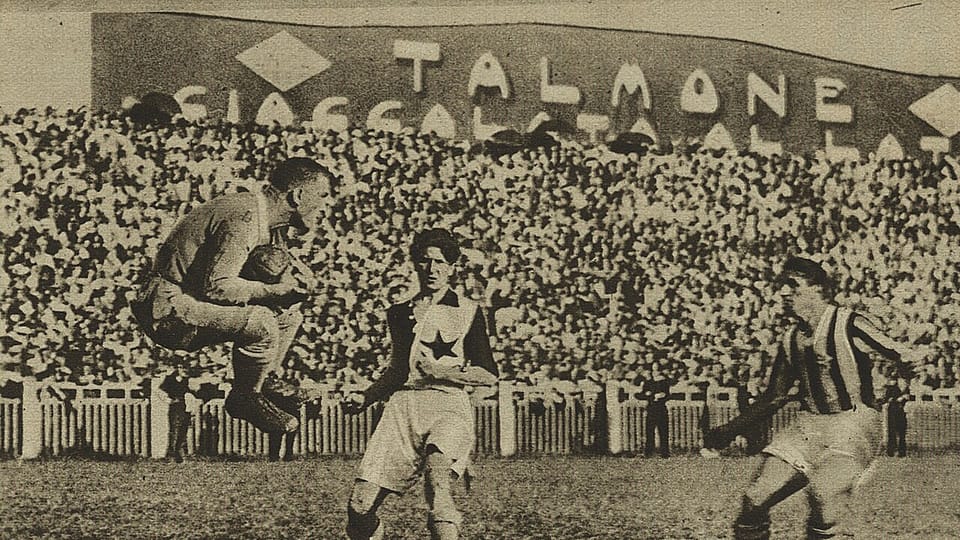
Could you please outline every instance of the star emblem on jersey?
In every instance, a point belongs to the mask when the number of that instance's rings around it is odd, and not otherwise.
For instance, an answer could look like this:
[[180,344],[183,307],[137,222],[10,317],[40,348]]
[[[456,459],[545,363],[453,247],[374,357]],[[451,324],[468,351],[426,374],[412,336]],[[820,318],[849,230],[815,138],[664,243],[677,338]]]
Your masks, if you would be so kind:
[[435,359],[438,360],[445,356],[456,358],[456,356],[453,351],[453,347],[457,340],[455,339],[450,342],[445,342],[438,330],[434,341],[428,342],[421,340],[421,343],[430,349],[433,353]]

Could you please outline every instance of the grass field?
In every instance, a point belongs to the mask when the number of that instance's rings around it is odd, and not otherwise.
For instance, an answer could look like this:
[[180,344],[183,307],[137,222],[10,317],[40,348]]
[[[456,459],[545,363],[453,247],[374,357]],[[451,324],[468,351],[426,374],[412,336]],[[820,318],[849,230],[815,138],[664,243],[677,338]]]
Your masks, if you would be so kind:
[[[0,461],[0,534],[4,538],[343,538],[344,507],[357,460],[331,458],[279,463],[260,461],[191,461],[178,465],[170,462],[62,460],[34,462]],[[660,459],[594,457],[546,457],[538,458],[480,460],[475,467],[479,478],[468,497],[458,485],[458,502],[467,516],[463,538],[609,539],[726,538],[742,491],[759,458],[725,458],[708,461],[695,456]],[[873,478],[861,490],[854,505],[861,519],[858,538],[894,538],[943,539],[960,537],[960,456],[948,455],[899,459],[882,458]],[[425,505],[420,488],[401,498],[389,498],[381,514],[388,527],[387,538],[425,539]],[[774,511],[773,538],[802,538],[806,503],[802,495],[789,499]]]

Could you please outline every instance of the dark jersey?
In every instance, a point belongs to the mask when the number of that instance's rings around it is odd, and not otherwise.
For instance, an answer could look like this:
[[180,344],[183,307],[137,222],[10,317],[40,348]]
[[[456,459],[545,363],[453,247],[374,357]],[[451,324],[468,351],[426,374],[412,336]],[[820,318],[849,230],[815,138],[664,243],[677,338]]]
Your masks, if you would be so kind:
[[[425,320],[417,321],[413,300],[391,306],[387,312],[392,348],[390,363],[382,376],[366,392],[371,399],[382,399],[405,385],[413,387],[431,387],[429,383],[423,381],[415,367],[418,361],[442,362],[450,365],[479,366],[494,375],[500,375],[492,354],[485,319],[481,309],[471,302],[462,299],[452,291],[448,291],[438,303],[419,315]],[[434,321],[428,320],[431,314],[439,314],[443,319]],[[456,320],[463,314],[462,324]],[[441,383],[438,387],[442,388],[446,386]]]

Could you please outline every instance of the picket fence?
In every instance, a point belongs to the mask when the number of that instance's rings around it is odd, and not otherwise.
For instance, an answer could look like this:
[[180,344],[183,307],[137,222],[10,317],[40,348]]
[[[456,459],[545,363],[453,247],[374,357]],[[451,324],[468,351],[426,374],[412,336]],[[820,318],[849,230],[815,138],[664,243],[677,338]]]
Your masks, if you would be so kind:
[[[605,387],[577,387],[571,384],[531,386],[503,381],[490,392],[472,394],[476,439],[475,452],[482,455],[602,454],[638,454],[644,450],[646,406],[636,385],[610,381]],[[159,388],[159,380],[142,386],[106,385],[93,386],[59,385],[54,393],[49,386],[25,382],[22,398],[0,398],[0,456],[31,458],[82,453],[105,456],[164,458],[168,452],[170,399]],[[345,414],[340,399],[349,388],[323,386],[321,399],[300,408],[301,425],[294,443],[295,456],[362,454],[383,410],[377,405],[359,414]],[[684,453],[700,448],[704,429],[724,423],[738,413],[736,389],[674,387],[668,405],[670,450]],[[247,456],[267,454],[267,436],[247,423],[230,417],[224,410],[222,396],[205,401],[192,415],[187,435],[187,454],[207,456]],[[908,404],[908,447],[926,450],[960,447],[960,391],[938,391],[919,395]],[[797,415],[797,407],[788,405],[762,428],[767,437],[791,422]]]

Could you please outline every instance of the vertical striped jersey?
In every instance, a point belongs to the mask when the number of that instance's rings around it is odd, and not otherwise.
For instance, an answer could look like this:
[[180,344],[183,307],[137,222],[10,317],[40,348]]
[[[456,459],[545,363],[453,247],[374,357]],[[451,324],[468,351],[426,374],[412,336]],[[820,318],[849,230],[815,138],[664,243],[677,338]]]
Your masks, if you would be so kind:
[[882,335],[867,318],[848,309],[829,306],[820,318],[811,338],[795,327],[787,336],[774,363],[768,394],[773,401],[784,402],[792,387],[797,383],[802,408],[813,413],[830,414],[853,409],[861,405],[878,409],[872,379],[872,363],[864,348],[868,347],[895,361],[901,361],[899,353],[882,345]]

